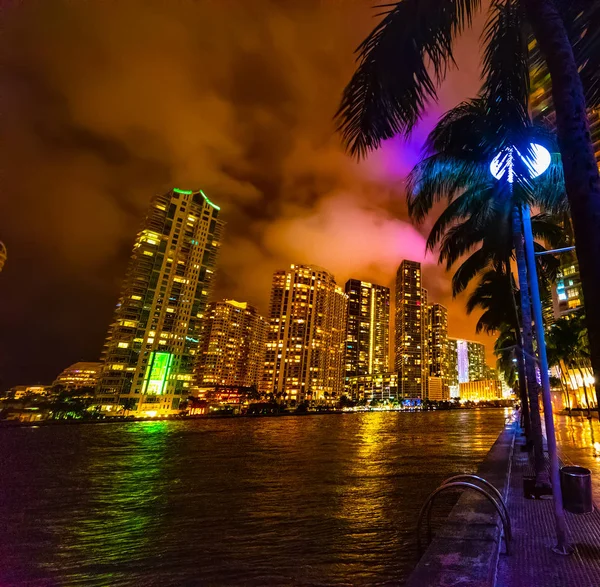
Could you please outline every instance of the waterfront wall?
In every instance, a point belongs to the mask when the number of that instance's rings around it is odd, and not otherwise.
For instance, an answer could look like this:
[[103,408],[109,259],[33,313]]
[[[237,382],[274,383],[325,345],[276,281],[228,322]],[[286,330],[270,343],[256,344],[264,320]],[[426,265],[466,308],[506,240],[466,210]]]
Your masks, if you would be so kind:
[[[407,587],[421,587],[426,586],[447,587],[459,585],[463,587],[494,587],[497,565],[500,549],[504,552],[505,547],[504,540],[500,544],[501,528],[500,519],[493,505],[482,496],[470,490],[465,490],[462,494],[442,527],[436,534],[406,583]],[[505,496],[508,485],[510,457],[516,431],[515,425],[511,424],[506,426],[478,469],[477,474],[489,481]],[[426,528],[422,527],[422,537],[426,536]]]

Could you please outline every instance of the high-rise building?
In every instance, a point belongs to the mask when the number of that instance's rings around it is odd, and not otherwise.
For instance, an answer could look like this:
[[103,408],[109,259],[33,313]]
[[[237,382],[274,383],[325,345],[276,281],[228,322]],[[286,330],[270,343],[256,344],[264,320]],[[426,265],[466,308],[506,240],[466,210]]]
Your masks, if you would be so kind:
[[427,395],[428,362],[427,357],[427,310],[426,301],[427,292],[421,286],[421,266],[418,262],[403,260],[397,271],[395,298],[396,303],[395,314],[395,369],[398,374],[399,398],[418,398],[425,399]]
[[348,297],[348,320],[346,340],[346,363],[345,368],[346,378],[351,377],[384,373],[389,370],[389,314],[390,290],[386,287],[350,278],[345,285],[345,292]]
[[446,307],[440,304],[436,303],[428,307],[428,331],[429,343],[428,347],[429,363],[429,375],[433,377],[441,377],[447,387],[448,383],[448,330],[448,311]]
[[210,303],[205,314],[200,337],[197,377],[199,387],[228,386],[248,387],[253,386],[259,388],[262,384],[266,346],[266,322],[256,308],[246,303],[230,300]]
[[67,390],[76,390],[84,388],[90,388],[94,389],[97,385],[102,366],[102,362],[77,362],[64,369],[57,377],[52,386],[62,385]]
[[475,381],[488,378],[488,369],[486,361],[486,352],[485,345],[481,343],[472,341],[467,341],[469,367],[469,381]]
[[448,370],[447,379],[451,398],[459,398],[458,358],[458,350],[457,339],[448,338],[447,349],[447,358]]
[[557,278],[552,292],[553,304],[553,317],[555,320],[563,317],[567,317],[583,308],[583,302],[581,281],[579,273],[579,265],[574,252],[569,252],[561,256],[561,265],[557,272]]
[[4,244],[0,241],[0,271],[3,271],[2,270],[7,258],[7,250]]
[[140,231],[137,236],[119,300],[103,351],[103,367],[98,387],[98,395],[102,404],[121,404],[126,398],[131,410],[150,415],[166,414],[177,410],[180,400],[185,398],[192,380],[201,326],[214,273],[224,224],[218,219],[219,209],[202,191],[173,189],[167,193],[154,197]]
[[289,269],[275,272],[273,278],[270,305],[263,391],[268,393],[281,394],[287,401],[300,403],[306,401],[319,402],[329,397],[341,397],[344,389],[344,368],[347,309],[347,297],[329,272],[316,266],[292,265]]
[[482,380],[488,377],[489,369],[486,364],[485,347],[482,343],[462,339],[448,338],[448,381],[451,388],[451,396],[456,397],[458,390],[458,385],[472,381]]
[[[560,265],[557,275],[557,279],[552,288],[552,308],[548,300],[545,305],[544,320],[547,325],[562,317],[568,317],[572,314],[583,309],[582,291],[578,260],[575,251],[560,254]],[[534,120],[543,122],[551,128],[555,128],[555,112],[552,97],[552,90],[551,79],[540,57],[539,50],[536,45],[536,41],[532,38],[529,43],[530,61],[530,104]],[[593,143],[597,162],[600,168],[600,108],[589,108],[588,113],[591,138]],[[574,243],[570,219],[566,218],[563,222],[563,226],[568,245]]]

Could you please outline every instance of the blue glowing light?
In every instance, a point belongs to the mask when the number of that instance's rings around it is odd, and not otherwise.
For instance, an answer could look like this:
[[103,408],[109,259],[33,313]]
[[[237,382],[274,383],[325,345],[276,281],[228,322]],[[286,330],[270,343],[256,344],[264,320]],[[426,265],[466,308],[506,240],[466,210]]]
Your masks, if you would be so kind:
[[495,178],[499,180],[503,178],[504,174],[508,172],[508,179],[509,183],[513,183],[514,177],[514,157],[518,155],[529,171],[531,179],[537,177],[544,173],[550,165],[551,161],[551,156],[548,150],[542,145],[531,143],[531,155],[523,156],[516,147],[508,147],[499,153],[492,161],[490,165],[490,172]]

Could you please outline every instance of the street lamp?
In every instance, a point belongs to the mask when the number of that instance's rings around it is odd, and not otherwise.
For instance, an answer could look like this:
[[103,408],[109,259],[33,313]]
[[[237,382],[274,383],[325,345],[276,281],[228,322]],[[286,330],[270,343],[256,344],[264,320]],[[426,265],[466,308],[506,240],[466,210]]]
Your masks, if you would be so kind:
[[[568,543],[562,498],[556,440],[553,418],[547,355],[543,324],[542,307],[538,281],[531,221],[530,208],[525,204],[522,208],[522,218],[527,264],[528,284],[519,284],[521,288],[529,286],[538,346],[544,417],[550,462],[558,546],[554,550],[561,554],[570,554],[572,550]],[[506,175],[512,191],[515,174],[514,163],[518,156],[528,174],[530,179],[540,176],[547,170],[551,162],[551,156],[548,150],[539,144],[531,143],[527,153],[523,154],[514,146],[503,149],[490,163],[490,172],[499,181]]]

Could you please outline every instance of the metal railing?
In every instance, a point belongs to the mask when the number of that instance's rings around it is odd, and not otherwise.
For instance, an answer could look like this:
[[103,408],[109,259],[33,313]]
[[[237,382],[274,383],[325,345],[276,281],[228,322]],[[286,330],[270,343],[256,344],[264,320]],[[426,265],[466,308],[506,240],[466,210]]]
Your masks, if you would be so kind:
[[[428,497],[420,511],[417,526],[417,546],[420,557],[422,553],[421,536],[421,529],[423,518],[427,514],[427,535],[428,543],[432,541],[431,522],[431,512],[433,507],[433,503],[437,495],[448,489],[461,488],[472,490],[482,495],[495,506],[502,523],[505,540],[506,554],[510,554],[510,543],[512,540],[512,529],[508,510],[499,490],[484,478],[475,475],[467,474],[459,474],[446,480],[433,492]],[[469,482],[463,481],[467,479],[483,484],[488,490]],[[490,492],[490,491],[496,496],[494,497]]]

